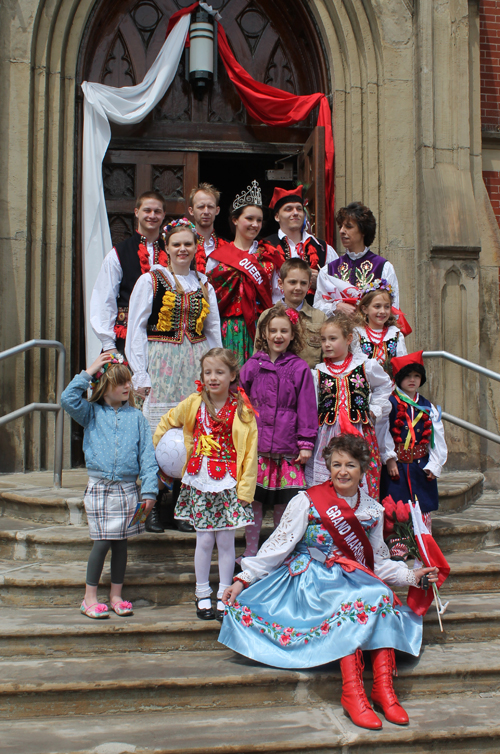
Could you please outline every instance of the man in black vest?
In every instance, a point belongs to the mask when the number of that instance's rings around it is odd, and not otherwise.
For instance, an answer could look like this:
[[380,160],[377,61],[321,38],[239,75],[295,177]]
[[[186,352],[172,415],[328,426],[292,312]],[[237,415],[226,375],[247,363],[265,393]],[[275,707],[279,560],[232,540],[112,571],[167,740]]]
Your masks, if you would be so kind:
[[154,190],[142,194],[137,200],[135,210],[137,221],[137,229],[131,237],[119,243],[106,255],[95,283],[90,302],[90,320],[92,328],[101,342],[103,352],[124,352],[127,327],[129,299],[136,282],[141,275],[148,271],[156,264],[166,265],[168,262],[163,241],[160,237],[160,229],[165,216],[165,201],[162,195]]
[[314,300],[314,294],[318,272],[322,267],[338,258],[333,248],[324,241],[316,238],[305,230],[305,214],[303,194],[303,185],[290,190],[275,188],[269,207],[280,227],[277,233],[264,239],[280,250],[284,261],[295,257],[299,257],[308,263],[312,271],[311,286],[306,297],[307,302],[312,305]]

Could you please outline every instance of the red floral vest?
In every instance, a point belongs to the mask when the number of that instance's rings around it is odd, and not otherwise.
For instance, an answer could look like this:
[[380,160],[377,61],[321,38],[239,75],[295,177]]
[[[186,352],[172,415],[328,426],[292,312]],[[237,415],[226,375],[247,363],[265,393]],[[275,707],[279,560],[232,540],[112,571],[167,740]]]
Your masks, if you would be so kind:
[[[236,480],[237,475],[236,468],[237,455],[232,438],[232,427],[237,406],[237,398],[231,394],[219,413],[217,420],[212,419],[203,401],[197,413],[193,437],[194,449],[186,468],[187,473],[194,475],[200,471],[202,464],[203,456],[207,456],[207,467],[209,476],[216,480],[223,479],[227,472]],[[219,447],[215,447],[216,442]]]

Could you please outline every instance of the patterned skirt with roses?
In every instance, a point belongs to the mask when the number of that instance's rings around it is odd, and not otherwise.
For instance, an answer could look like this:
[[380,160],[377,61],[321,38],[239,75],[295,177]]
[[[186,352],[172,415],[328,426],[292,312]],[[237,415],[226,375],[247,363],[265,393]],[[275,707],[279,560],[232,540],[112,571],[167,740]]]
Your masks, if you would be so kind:
[[240,365],[242,367],[254,352],[253,342],[250,336],[243,316],[226,317],[222,315],[221,320],[221,334],[223,347],[233,352],[238,356]]
[[226,609],[218,641],[240,654],[267,665],[282,668],[307,668],[325,664],[353,653],[358,649],[393,648],[418,657],[422,636],[422,618],[416,615],[405,605],[395,605],[391,589],[378,579],[360,570],[347,572],[335,562],[329,567],[305,553],[295,552],[280,568],[243,591],[235,605]]
[[199,490],[186,484],[182,484],[181,489],[175,508],[175,518],[189,521],[196,530],[219,530],[240,528],[254,523],[252,505],[243,506],[238,499],[235,487],[217,492]]

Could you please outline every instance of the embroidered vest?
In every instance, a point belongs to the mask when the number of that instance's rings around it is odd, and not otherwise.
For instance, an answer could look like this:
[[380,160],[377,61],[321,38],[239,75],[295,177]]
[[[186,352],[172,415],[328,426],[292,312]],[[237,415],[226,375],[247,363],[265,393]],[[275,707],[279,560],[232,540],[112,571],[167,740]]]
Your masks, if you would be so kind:
[[365,371],[364,364],[360,364],[349,373],[341,377],[335,377],[318,369],[318,408],[319,426],[334,424],[338,416],[340,384],[343,382],[346,394],[347,404],[347,412],[351,423],[369,423],[369,402],[370,388]]
[[[187,473],[194,475],[200,471],[204,454],[207,458],[207,469],[210,477],[217,480],[223,479],[227,472],[236,480],[237,474],[237,456],[232,437],[232,427],[237,406],[237,399],[231,396],[219,415],[220,421],[211,418],[203,402],[197,412],[193,436],[194,448],[186,468]],[[219,445],[220,449],[213,447],[213,442],[209,455],[202,450],[208,445],[202,438],[207,438],[208,435]]]
[[369,250],[364,256],[356,260],[352,260],[347,253],[328,264],[328,274],[332,276],[337,277],[359,288],[363,288],[376,279],[381,279],[383,267],[387,260],[380,256],[375,254]]
[[[150,272],[153,284],[153,301],[152,310],[147,325],[147,336],[150,341],[161,341],[178,344],[182,343],[185,334],[191,343],[203,342],[206,338],[202,329],[200,334],[196,332],[197,321],[202,315],[204,301],[203,294],[200,288],[193,292],[179,294],[171,285],[168,279],[161,270],[157,269]],[[168,329],[164,329],[159,321],[160,313],[164,303],[168,306]],[[164,298],[166,293],[170,294],[170,302],[164,302]]]
[[[360,334],[359,338],[361,351],[369,357],[367,358],[375,358],[382,367],[393,358],[397,353],[398,334],[394,337],[382,342],[380,345],[372,343],[369,339]],[[375,351],[377,351],[376,357],[374,357]]]
[[[392,409],[389,418],[390,428],[391,434],[396,444],[404,443],[410,431],[411,417],[411,407],[406,404],[398,403],[394,396],[390,396],[390,401],[392,405]],[[414,435],[408,447],[412,448],[421,445],[425,445],[429,446],[431,421],[425,413],[419,420],[413,428]],[[431,409],[431,402],[419,394],[418,404],[427,409]],[[418,416],[418,410],[414,408],[414,417]]]

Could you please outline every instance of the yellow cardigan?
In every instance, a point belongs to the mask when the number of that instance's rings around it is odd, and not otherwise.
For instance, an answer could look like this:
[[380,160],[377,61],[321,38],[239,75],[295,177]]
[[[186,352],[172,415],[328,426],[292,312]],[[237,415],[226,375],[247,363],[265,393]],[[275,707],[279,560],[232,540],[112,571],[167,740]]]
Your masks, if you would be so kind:
[[[254,416],[247,422],[241,421],[236,412],[232,428],[232,438],[237,454],[237,484],[236,488],[238,499],[249,503],[254,500],[257,476],[257,424]],[[156,448],[162,436],[172,427],[183,428],[184,442],[186,448],[188,461],[191,456],[194,448],[193,435],[195,427],[196,414],[201,404],[201,394],[193,393],[162,417],[153,437],[153,443]],[[183,469],[183,475],[187,464],[187,461]]]

